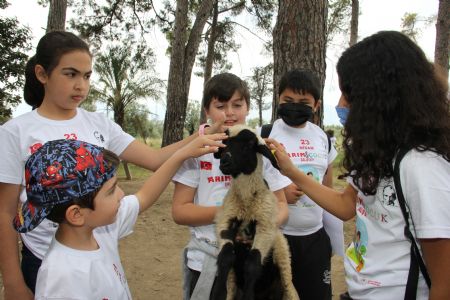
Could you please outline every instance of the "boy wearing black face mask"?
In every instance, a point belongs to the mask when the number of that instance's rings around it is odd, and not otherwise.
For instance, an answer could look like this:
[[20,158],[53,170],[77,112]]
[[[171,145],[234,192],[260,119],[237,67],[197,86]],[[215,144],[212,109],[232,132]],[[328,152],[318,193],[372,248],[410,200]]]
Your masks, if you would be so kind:
[[[332,244],[334,253],[343,255],[343,237],[342,222],[319,207],[294,184],[292,184],[284,189],[289,206],[289,220],[282,228],[290,247],[293,282],[301,299],[328,300],[332,299],[331,286],[331,266]],[[335,148],[328,141],[326,133],[319,127],[309,121],[320,105],[320,83],[316,75],[308,70],[293,70],[288,72],[281,78],[278,91],[279,99],[278,114],[280,118],[274,122],[269,136],[282,143],[295,165],[306,174],[311,174],[314,179],[332,188],[332,168],[331,164],[337,155]],[[331,238],[333,243],[329,243]]]

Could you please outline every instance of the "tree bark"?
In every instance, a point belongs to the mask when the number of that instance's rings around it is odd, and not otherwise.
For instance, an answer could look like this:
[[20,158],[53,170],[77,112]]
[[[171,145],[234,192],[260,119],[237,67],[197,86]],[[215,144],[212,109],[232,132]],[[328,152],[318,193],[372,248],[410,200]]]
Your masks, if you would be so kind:
[[450,41],[450,0],[440,0],[439,5],[438,16],[436,26],[436,33],[435,54],[434,61],[442,70],[443,75],[448,79],[449,73],[449,63]]
[[197,13],[195,21],[189,32],[188,29],[188,0],[178,0],[177,3],[174,34],[169,71],[167,95],[167,105],[164,124],[162,146],[168,145],[182,139],[187,104],[192,70],[198,50],[201,36],[204,26],[212,11],[214,0],[204,0],[201,4]]
[[[326,36],[328,5],[327,0],[279,0],[279,8],[276,24],[273,33],[274,73],[274,92],[272,106],[272,122],[276,120],[277,115],[278,93],[278,87],[279,81],[283,74],[288,71],[295,68],[302,68],[309,69],[316,73],[320,79],[322,92],[325,80],[326,63],[325,59],[326,47]],[[322,127],[323,117],[323,100],[321,106],[314,115],[314,122]]]
[[359,0],[352,0],[352,13],[351,17],[350,36],[350,40],[349,44],[350,46],[354,45],[357,41],[358,35],[358,31],[359,11]]
[[48,16],[47,27],[46,32],[57,31],[65,31],[66,12],[67,6],[67,0],[50,0],[49,11]]
[[[207,54],[205,63],[204,76],[204,87],[208,80],[212,77],[212,71],[214,63],[215,48],[215,44],[217,37],[217,33],[216,35],[217,30],[218,14],[219,14],[218,7],[218,0],[216,0],[214,4],[213,15],[209,38],[208,43]],[[203,99],[202,101],[200,111],[200,124],[206,123],[206,113],[203,107]]]

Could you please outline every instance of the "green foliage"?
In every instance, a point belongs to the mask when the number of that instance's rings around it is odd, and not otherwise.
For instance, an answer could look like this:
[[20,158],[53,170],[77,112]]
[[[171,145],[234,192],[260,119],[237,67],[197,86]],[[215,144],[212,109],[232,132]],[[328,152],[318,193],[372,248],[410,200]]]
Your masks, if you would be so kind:
[[200,118],[200,103],[198,102],[192,101],[188,103],[186,115],[184,128],[187,130],[189,135],[191,135],[196,131],[199,126]]
[[[16,18],[8,18],[0,17],[0,105],[0,124],[6,122],[12,115],[13,108],[17,106],[21,101],[21,95],[24,82],[25,66],[28,57],[25,53],[31,49],[30,42],[30,32],[29,28],[21,26]],[[10,5],[4,0],[0,0],[0,8],[3,9]]]
[[125,119],[124,130],[135,137],[140,137],[147,145],[148,140],[152,138],[161,138],[162,134],[162,122],[158,120],[151,120],[148,118],[150,114],[149,110],[138,105],[134,103],[127,107],[125,115]]
[[[153,7],[152,1],[140,0],[118,0],[114,1],[78,0],[72,0],[72,7],[77,18],[70,20],[70,28],[74,29],[80,33],[82,37],[89,38],[91,44],[99,48],[105,39],[111,41],[122,40],[125,38],[138,40],[134,35],[140,35],[141,37],[151,29],[154,22],[154,16],[152,15]],[[145,44],[144,40],[140,38],[139,42]]]
[[327,31],[327,44],[332,41],[334,37],[340,34],[348,35],[350,28],[350,22],[351,18],[352,6],[351,0],[329,0],[328,3],[328,8]]
[[[255,20],[258,29],[262,29],[267,34],[271,34],[273,13],[277,11],[277,1],[273,0],[232,0],[222,1],[218,0],[218,20],[217,25],[214,29],[215,34],[214,43],[214,61],[213,65],[214,73],[226,72],[233,67],[227,58],[228,51],[237,51],[241,46],[235,41],[236,27],[240,27],[249,30],[248,28],[237,22],[237,16],[245,14]],[[158,12],[156,21],[169,42],[168,55],[171,51],[171,45],[173,41],[173,36],[175,9],[175,3],[168,1],[164,1],[164,8]],[[207,27],[202,37],[202,44],[200,45],[197,57],[197,66],[200,68],[195,71],[195,75],[200,76],[204,76],[204,70],[206,62],[208,43],[212,40],[211,35],[213,31],[211,20],[207,22]],[[196,13],[201,2],[200,0],[192,0],[189,2],[188,29],[186,34],[189,34],[190,29],[195,20]]]
[[[259,120],[260,122],[259,118],[250,118],[252,119],[247,119],[246,123],[247,123],[248,126],[252,128],[256,128],[259,127]],[[269,123],[263,120],[262,123],[263,124]]]
[[401,32],[410,37],[413,41],[417,42],[417,38],[420,34],[421,31],[420,28],[417,28],[418,18],[418,14],[416,13],[405,13],[401,20],[402,21],[401,28]]
[[[262,111],[271,108],[271,98],[273,90],[273,64],[271,63],[266,66],[262,67],[256,67],[252,69],[253,75],[249,78],[248,82],[253,106],[254,109],[257,109],[261,116]],[[261,117],[260,124],[263,125]]]
[[94,68],[99,77],[99,82],[92,85],[91,92],[89,97],[102,102],[110,109],[114,112],[114,119],[119,125],[124,126],[126,112],[130,107],[130,105],[137,105],[138,100],[149,98],[158,100],[160,95],[160,90],[164,83],[154,75],[154,56],[151,50],[140,44],[134,47],[127,40],[123,44],[109,47],[106,51],[98,55]]

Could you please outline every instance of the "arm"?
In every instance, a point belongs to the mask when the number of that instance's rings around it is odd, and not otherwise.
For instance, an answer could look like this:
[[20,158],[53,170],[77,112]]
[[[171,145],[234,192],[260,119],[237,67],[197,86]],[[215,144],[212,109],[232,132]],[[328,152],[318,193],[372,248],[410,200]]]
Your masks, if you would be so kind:
[[21,271],[19,258],[17,232],[14,229],[11,222],[16,215],[20,190],[20,185],[12,184],[0,183],[0,235],[1,239],[0,256],[0,265],[4,290],[4,300],[21,299],[33,299],[33,295],[26,285]]
[[356,215],[356,200],[357,192],[350,184],[343,192],[339,192],[324,186],[297,169],[293,164],[283,148],[279,143],[272,139],[267,139],[271,149],[275,151],[275,157],[276,157],[282,173],[289,178],[297,185],[314,201],[321,207],[337,217],[345,221],[350,219]]
[[[226,138],[226,134],[213,134],[215,135],[210,135],[199,137],[180,149],[175,153],[148,179],[146,181],[140,190],[136,193],[140,206],[140,214],[154,203],[165,189],[180,166],[185,159],[200,156],[209,153],[216,152],[219,146],[224,146],[220,141]],[[210,147],[205,147],[206,144]]]
[[287,201],[288,204],[295,204],[298,200],[304,193],[296,184],[292,183],[291,184],[284,188],[285,197]]
[[432,283],[429,296],[429,300],[446,299],[450,299],[450,272],[447,271],[450,270],[450,239],[419,239],[423,253],[424,260]]
[[[199,136],[198,131],[182,140],[158,149],[153,149],[138,140],[135,140],[121,153],[120,158],[127,161],[149,170],[155,171],[170,157],[179,149],[187,145],[192,141]],[[223,124],[225,119],[214,124],[209,127],[205,128],[205,134],[211,134],[224,132]]]
[[329,164],[327,169],[323,178],[322,183],[325,187],[326,186],[330,188],[333,188],[333,169],[332,164]]
[[196,133],[178,142],[159,149],[153,149],[141,142],[137,140],[135,140],[124,150],[120,156],[120,158],[124,160],[132,163],[149,170],[155,171],[170,157],[179,149],[185,146],[195,139],[199,135]]
[[277,217],[277,225],[280,226],[284,224],[288,219],[289,212],[286,200],[285,194],[282,188],[279,190],[273,192],[277,199],[278,212]]
[[175,186],[172,208],[172,216],[175,222],[180,225],[184,225],[197,226],[213,224],[216,214],[219,208],[215,206],[208,207],[204,206],[200,206],[193,203],[196,189],[183,184],[176,181]]

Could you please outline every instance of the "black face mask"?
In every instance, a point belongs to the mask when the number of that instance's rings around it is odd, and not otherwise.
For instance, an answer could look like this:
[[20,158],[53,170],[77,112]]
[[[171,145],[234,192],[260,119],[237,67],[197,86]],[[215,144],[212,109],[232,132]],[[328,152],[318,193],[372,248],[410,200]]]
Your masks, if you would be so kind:
[[313,115],[313,111],[311,107],[305,104],[301,103],[283,103],[278,106],[278,114],[287,125],[292,126],[297,126],[301,125],[310,119]]

